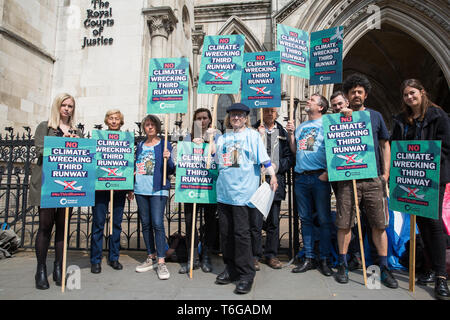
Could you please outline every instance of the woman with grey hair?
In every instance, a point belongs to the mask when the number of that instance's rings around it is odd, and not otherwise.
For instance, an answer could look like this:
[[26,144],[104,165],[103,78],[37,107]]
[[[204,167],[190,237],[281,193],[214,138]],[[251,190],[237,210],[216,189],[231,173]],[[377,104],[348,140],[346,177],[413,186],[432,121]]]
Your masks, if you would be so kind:
[[[95,192],[95,205],[92,210],[93,214],[92,219],[91,246],[90,258],[91,264],[91,272],[96,274],[101,272],[102,251],[103,247],[103,233],[108,209],[108,205],[110,201],[110,192],[103,190],[99,190]],[[123,268],[119,261],[120,235],[122,230],[121,226],[127,190],[114,190],[113,213],[113,233],[109,238],[109,254],[107,263],[115,270],[122,270]],[[124,123],[124,115],[117,109],[107,110],[104,121],[107,126],[109,131],[119,131]]]

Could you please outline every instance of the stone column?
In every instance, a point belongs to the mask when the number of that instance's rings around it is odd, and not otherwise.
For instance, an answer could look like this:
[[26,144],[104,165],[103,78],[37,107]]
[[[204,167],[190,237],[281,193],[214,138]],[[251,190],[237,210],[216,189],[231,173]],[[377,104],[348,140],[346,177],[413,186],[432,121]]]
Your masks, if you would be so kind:
[[[192,68],[193,72],[193,88],[192,92],[193,96],[193,103],[192,110],[188,111],[192,111],[200,107],[196,104],[198,103],[197,96],[198,96],[197,92],[199,77],[199,73],[198,56],[200,52],[200,48],[202,47],[204,38],[205,36],[205,32],[203,32],[203,26],[201,25],[199,26],[195,26],[195,29],[192,34],[193,54]],[[191,123],[190,122],[194,119],[189,119],[189,124],[188,128],[190,128]]]
[[[151,55],[150,58],[164,58],[168,57],[167,52],[167,45],[170,34],[173,32],[178,21],[171,7],[167,6],[163,6],[159,7],[155,7],[143,9],[143,13],[147,22],[149,28],[150,36]],[[176,114],[169,114],[169,123],[175,124]],[[165,116],[161,115],[160,118],[165,126],[167,125],[164,120]],[[169,126],[169,130],[173,130],[174,126]]]
[[162,58],[166,57],[166,48],[169,37],[178,21],[172,9],[166,5],[162,7],[152,8],[143,9],[143,13],[146,18],[149,29],[151,40],[151,58]]

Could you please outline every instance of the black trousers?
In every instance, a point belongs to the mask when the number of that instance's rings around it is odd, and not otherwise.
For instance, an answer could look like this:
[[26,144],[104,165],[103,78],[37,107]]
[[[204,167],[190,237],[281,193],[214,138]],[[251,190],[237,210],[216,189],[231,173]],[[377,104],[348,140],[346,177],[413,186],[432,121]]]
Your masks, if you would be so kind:
[[256,208],[252,208],[248,207],[250,220],[250,232],[251,236],[252,252],[253,258],[259,260],[262,256],[263,251],[262,246],[262,233],[263,221],[263,216]]
[[418,216],[416,219],[420,234],[424,242],[425,249],[430,256],[433,270],[435,271],[437,276],[446,276],[446,236],[442,218],[442,209],[445,190],[445,184],[440,184],[439,191],[439,218],[435,220],[435,219],[426,218]]
[[250,224],[252,209],[246,206],[236,206],[218,203],[219,221],[219,226],[221,238],[221,244],[223,256],[223,260],[232,278],[238,280],[252,281],[255,276],[255,272],[253,260],[252,245],[250,229]]
[[[203,208],[204,212],[205,227],[202,236],[201,243],[202,241],[202,249],[207,251],[213,247],[216,238],[217,232],[217,221],[216,217],[217,205],[213,204],[197,204],[197,212],[196,217],[198,218],[201,209]],[[192,227],[193,203],[184,203],[185,216],[186,234],[186,238],[188,249],[188,253],[190,251]],[[194,253],[194,257],[198,257],[198,250],[195,250],[198,246],[198,242],[199,238],[198,231],[196,226],[194,226]]]
[[265,222],[264,221],[264,225],[266,232],[266,239],[264,249],[264,256],[267,258],[274,258],[278,255],[279,239],[279,218],[281,203],[281,201],[273,201],[270,211]]

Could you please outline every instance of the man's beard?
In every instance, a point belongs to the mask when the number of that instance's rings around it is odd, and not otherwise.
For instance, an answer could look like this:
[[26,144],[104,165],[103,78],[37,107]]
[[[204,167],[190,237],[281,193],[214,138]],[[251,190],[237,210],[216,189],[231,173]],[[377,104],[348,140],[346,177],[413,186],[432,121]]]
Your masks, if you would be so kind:
[[356,101],[354,100],[350,103],[349,107],[352,109],[359,109],[364,105],[364,101],[360,100]]

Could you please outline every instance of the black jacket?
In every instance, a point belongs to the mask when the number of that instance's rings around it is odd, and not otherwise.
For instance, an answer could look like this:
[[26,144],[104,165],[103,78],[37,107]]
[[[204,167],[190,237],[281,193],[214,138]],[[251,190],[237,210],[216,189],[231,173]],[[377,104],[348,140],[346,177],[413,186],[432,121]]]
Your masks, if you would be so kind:
[[[421,140],[442,140],[441,151],[440,183],[441,185],[450,182],[450,120],[446,112],[439,108],[438,108],[432,106],[427,109],[424,119],[420,134]],[[391,140],[415,140],[416,130],[420,130],[414,125],[408,125],[408,132],[413,133],[410,137],[410,134],[405,135],[406,120],[405,114],[401,113],[393,118],[393,129],[391,137]]]
[[[293,154],[290,150],[287,137],[287,132],[280,123],[276,122],[275,123],[278,130],[278,135],[277,139],[279,144],[278,151],[279,149],[279,157],[278,170],[276,174],[278,183],[278,187],[274,197],[274,201],[280,201],[285,199],[286,193],[286,180],[285,175],[288,170],[293,166],[294,160]],[[260,126],[260,120],[252,126],[256,129]],[[273,158],[270,154],[270,150],[268,150],[268,154]],[[266,181],[269,182],[270,178]],[[271,140],[268,138],[269,142]]]

